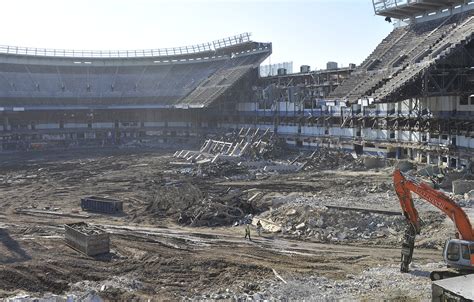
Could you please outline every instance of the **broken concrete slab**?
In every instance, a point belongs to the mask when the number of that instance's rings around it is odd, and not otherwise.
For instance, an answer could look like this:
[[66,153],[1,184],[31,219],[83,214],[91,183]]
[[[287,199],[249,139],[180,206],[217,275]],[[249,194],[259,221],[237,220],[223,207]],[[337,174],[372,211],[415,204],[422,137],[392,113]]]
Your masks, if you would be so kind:
[[364,166],[368,169],[382,168],[385,166],[385,162],[384,159],[376,157],[365,157],[363,160]]
[[254,217],[252,221],[252,225],[256,226],[259,220],[262,225],[263,230],[264,230],[271,233],[278,233],[282,231],[282,227],[279,224],[267,219],[257,218]]
[[433,165],[428,165],[421,169],[416,173],[421,176],[431,177],[432,176],[436,176],[443,173],[440,167]]
[[296,163],[292,165],[290,164],[285,164],[281,163],[279,164],[274,164],[265,166],[263,170],[266,172],[276,172],[283,173],[296,172],[302,169],[303,165],[303,164]]
[[453,192],[453,193],[457,195],[461,195],[467,193],[472,190],[474,190],[474,180],[456,180],[452,182]]
[[474,200],[474,190],[472,190],[464,194],[464,199],[470,201],[470,200]]

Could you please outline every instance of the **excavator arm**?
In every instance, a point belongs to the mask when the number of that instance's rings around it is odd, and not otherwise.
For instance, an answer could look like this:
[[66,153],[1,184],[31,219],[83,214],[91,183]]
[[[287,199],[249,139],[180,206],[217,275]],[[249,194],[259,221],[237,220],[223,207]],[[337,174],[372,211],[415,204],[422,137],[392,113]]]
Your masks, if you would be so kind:
[[462,239],[472,241],[474,241],[474,231],[467,215],[461,207],[456,204],[453,200],[441,192],[434,189],[425,183],[417,181],[416,179],[405,175],[399,170],[395,170],[394,175],[394,183],[396,192],[399,198],[402,209],[405,216],[416,228],[418,234],[420,230],[418,211],[415,209],[411,195],[411,191],[415,193],[420,197],[439,209],[447,215],[454,223]]
[[454,201],[444,194],[432,188],[427,184],[419,181],[412,177],[406,175],[398,169],[394,171],[393,177],[395,190],[398,196],[403,213],[407,220],[408,226],[405,232],[404,242],[402,246],[402,255],[401,272],[408,272],[408,268],[412,258],[414,248],[415,236],[420,233],[420,222],[419,215],[414,205],[411,192],[415,193],[420,197],[445,213],[454,223],[459,234],[463,240],[474,241],[474,231],[467,215]]

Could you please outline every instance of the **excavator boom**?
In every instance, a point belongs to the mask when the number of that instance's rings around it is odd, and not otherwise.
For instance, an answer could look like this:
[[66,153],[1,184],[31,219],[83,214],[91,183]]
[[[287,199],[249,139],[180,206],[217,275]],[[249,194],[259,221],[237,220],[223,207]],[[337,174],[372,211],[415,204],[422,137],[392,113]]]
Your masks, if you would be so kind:
[[419,216],[414,206],[411,194],[412,191],[422,198],[445,213],[454,223],[462,239],[470,241],[474,241],[474,231],[467,215],[461,207],[459,206],[451,199],[443,193],[432,188],[427,183],[420,182],[413,178],[405,175],[399,170],[395,170],[394,175],[394,183],[396,192],[399,198],[402,209],[405,216],[415,227],[418,234],[420,230]]
[[[405,232],[404,240],[402,246],[401,272],[408,272],[409,264],[411,263],[416,235],[420,233],[420,224],[419,215],[414,205],[411,193],[414,192],[420,197],[445,213],[455,224],[457,232],[465,243],[453,242],[448,242],[447,246],[464,246],[471,251],[461,257],[450,256],[445,253],[445,259],[450,265],[470,269],[474,269],[474,231],[471,223],[467,215],[462,208],[451,199],[443,193],[432,188],[427,184],[419,181],[414,178],[403,173],[398,169],[394,171],[393,177],[395,190],[398,196],[403,213],[407,220],[408,226]],[[465,262],[466,258],[468,263]]]

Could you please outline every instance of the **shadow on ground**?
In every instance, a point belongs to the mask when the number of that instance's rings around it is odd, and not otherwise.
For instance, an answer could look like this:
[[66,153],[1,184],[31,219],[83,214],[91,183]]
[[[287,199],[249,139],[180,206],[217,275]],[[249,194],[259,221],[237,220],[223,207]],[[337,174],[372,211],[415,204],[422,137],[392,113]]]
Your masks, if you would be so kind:
[[10,251],[10,255],[4,255],[0,250],[0,264],[5,264],[31,260],[31,256],[22,248],[18,242],[11,237],[7,229],[0,228],[0,242],[6,249],[6,250]]

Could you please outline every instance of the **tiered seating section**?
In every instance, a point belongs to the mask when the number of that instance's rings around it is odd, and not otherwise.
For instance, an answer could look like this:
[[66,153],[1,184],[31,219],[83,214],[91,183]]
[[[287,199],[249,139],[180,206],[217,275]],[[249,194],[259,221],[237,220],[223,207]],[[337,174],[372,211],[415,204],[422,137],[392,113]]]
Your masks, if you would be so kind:
[[209,105],[253,68],[257,67],[271,52],[271,48],[260,51],[244,49],[237,53],[231,53],[196,59],[168,60],[158,58],[140,60],[138,65],[133,59],[97,59],[87,63],[81,62],[64,64],[64,59],[49,58],[30,61],[30,55],[20,59],[10,60],[11,54],[0,55],[0,106],[83,105],[112,105],[149,104],[166,107],[204,107]]
[[332,93],[331,97],[353,101],[366,97],[373,97],[379,100],[384,101],[399,90],[403,85],[417,76],[425,69],[448,55],[459,45],[470,41],[474,32],[474,21],[471,10],[471,14],[459,14],[448,17],[411,25],[394,29],[390,35],[380,43],[371,55]]
[[387,100],[392,99],[405,84],[413,80],[417,77],[426,69],[434,65],[439,61],[447,57],[460,45],[469,43],[472,39],[474,34],[474,17],[469,17],[468,19],[438,39],[437,42],[432,44],[425,52],[419,51],[419,56],[414,59],[411,64],[406,64],[405,68],[396,74],[391,78],[381,87],[374,92],[374,97],[379,100]]
[[211,103],[211,102],[219,97],[233,85],[245,76],[253,68],[255,68],[255,58],[249,57],[242,57],[232,62],[228,62],[225,67],[216,72],[209,77],[185,98],[183,99],[181,103],[186,104],[202,104],[202,107]]

